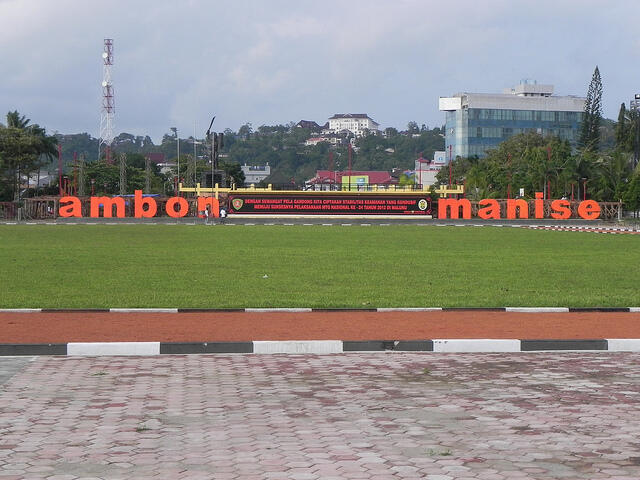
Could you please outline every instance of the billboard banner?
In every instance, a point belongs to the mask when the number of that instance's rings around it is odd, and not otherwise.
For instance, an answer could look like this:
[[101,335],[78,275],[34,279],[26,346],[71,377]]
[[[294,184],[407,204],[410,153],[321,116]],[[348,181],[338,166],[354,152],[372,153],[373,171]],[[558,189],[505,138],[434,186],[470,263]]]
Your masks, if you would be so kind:
[[342,185],[341,189],[344,191],[357,191],[369,184],[369,175],[357,175],[349,176],[343,175],[341,181],[342,179]]
[[357,195],[291,195],[229,194],[230,213],[262,214],[290,214],[305,215],[312,214],[347,215],[432,215],[432,206],[430,197],[422,195],[369,195],[365,196]]

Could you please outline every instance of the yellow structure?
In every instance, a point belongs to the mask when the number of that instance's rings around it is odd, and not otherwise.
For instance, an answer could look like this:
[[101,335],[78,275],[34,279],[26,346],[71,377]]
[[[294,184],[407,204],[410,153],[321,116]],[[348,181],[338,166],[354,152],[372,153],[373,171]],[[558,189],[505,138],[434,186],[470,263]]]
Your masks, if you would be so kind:
[[440,198],[446,198],[448,194],[455,195],[460,195],[464,194],[464,185],[448,185],[444,186],[441,186],[435,189],[435,192],[439,194]]
[[[196,196],[209,195],[213,194],[218,199],[220,193],[254,194],[259,193],[267,194],[271,193],[276,194],[307,195],[346,195],[375,193],[379,195],[390,194],[396,195],[401,194],[412,195],[421,194],[430,195],[430,189],[416,189],[411,186],[400,186],[394,185],[384,186],[372,185],[360,190],[352,189],[350,192],[349,189],[333,191],[307,190],[273,190],[271,183],[265,188],[258,188],[253,185],[246,188],[235,188],[235,185],[230,188],[221,188],[217,183],[213,188],[209,187],[201,187],[201,183],[197,183],[195,188],[191,187],[183,187],[181,182],[178,187],[178,191],[182,193],[195,193]],[[460,194],[464,193],[464,185],[452,185],[439,188],[435,190],[442,198],[449,194]]]

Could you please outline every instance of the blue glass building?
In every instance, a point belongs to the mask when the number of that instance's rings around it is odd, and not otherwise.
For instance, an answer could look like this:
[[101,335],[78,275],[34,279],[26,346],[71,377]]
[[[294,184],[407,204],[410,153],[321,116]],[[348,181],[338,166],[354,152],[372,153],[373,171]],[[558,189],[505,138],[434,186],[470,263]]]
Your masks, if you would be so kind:
[[494,148],[511,136],[529,131],[534,131],[544,136],[551,135],[568,140],[574,147],[578,139],[580,124],[585,102],[584,98],[573,96],[553,96],[553,86],[528,83],[523,82],[513,88],[505,90],[502,94],[489,94],[459,93],[449,97],[439,97],[439,110],[446,112],[446,123],[445,140],[447,160],[458,157],[485,156],[487,150]]

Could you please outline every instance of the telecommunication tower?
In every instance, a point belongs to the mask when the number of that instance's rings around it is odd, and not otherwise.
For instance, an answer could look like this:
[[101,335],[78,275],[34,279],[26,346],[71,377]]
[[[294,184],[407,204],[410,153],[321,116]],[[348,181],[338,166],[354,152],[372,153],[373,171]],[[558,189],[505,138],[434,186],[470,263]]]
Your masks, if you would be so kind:
[[111,68],[113,64],[113,39],[104,39],[104,50],[102,54],[103,62],[103,79],[102,83],[103,97],[101,112],[100,139],[98,157],[104,148],[105,155],[107,163],[112,163],[111,147],[114,139],[114,115],[115,111],[114,94],[111,78]]

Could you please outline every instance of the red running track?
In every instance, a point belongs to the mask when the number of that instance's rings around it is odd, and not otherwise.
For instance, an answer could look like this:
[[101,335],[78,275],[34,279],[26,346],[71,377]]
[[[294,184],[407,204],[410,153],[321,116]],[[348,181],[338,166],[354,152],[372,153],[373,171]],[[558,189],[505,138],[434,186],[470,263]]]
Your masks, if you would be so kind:
[[399,340],[475,338],[496,339],[577,339],[640,338],[640,313],[596,312],[558,313],[525,313],[473,311],[396,312],[322,312],[304,313],[272,312],[248,313],[240,312],[184,313],[0,313],[0,343],[16,344],[39,343],[153,341],[166,342],[208,342],[270,340]]

